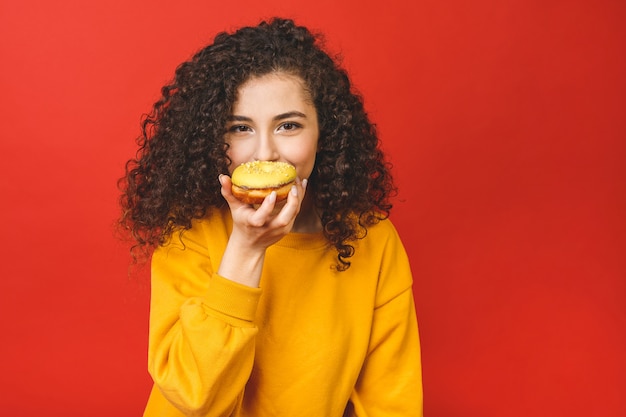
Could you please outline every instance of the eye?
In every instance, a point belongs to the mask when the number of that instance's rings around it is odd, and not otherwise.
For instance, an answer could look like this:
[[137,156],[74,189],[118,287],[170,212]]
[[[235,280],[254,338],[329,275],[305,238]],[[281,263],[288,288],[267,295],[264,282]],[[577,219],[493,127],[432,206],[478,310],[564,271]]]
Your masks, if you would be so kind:
[[279,130],[292,131],[297,129],[301,127],[302,126],[297,123],[291,122],[284,122],[279,128]]
[[231,133],[237,133],[246,132],[251,130],[250,127],[249,127],[245,125],[233,125],[228,128],[228,132]]

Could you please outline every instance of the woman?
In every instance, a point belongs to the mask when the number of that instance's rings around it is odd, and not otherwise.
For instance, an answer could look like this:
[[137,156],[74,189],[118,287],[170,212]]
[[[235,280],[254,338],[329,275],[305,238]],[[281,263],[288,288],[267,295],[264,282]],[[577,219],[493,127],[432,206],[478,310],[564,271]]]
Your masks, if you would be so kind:
[[[149,371],[155,383],[144,416],[422,416],[422,395],[419,341],[412,291],[412,278],[405,250],[388,216],[394,185],[373,125],[369,122],[360,97],[353,92],[346,72],[321,48],[320,39],[291,20],[277,19],[216,36],[215,41],[178,67],[173,82],[162,89],[162,97],[145,120],[137,158],[129,161],[122,185],[123,224],[137,240],[137,247],[153,251],[149,351]],[[259,205],[244,204],[232,195],[230,175],[239,164],[255,160],[287,162],[295,166],[298,178],[286,201],[277,202],[273,193]]]

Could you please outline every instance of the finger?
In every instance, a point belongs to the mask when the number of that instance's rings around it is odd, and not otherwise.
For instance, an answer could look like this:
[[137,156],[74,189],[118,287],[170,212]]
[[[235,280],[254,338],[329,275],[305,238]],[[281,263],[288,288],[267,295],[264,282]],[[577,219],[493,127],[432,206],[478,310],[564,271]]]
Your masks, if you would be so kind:
[[231,208],[231,210],[242,206],[247,204],[242,202],[235,197],[232,192],[232,183],[231,179],[228,175],[220,174],[218,178],[221,186],[221,193]]
[[296,182],[296,184],[298,188],[298,195],[301,201],[304,199],[308,182],[308,180],[306,179],[301,180],[298,178]]
[[293,196],[298,198],[299,202],[298,203],[298,212],[306,193],[306,188],[308,183],[308,179],[301,180],[297,178],[295,183],[296,187],[296,189],[294,193],[292,189]]
[[220,182],[222,195],[223,195],[227,200],[229,196],[232,196],[232,183],[230,178],[228,175],[220,174],[218,177],[218,181]]
[[299,180],[296,185],[292,186],[288,196],[287,203],[283,207],[276,217],[274,223],[278,225],[282,225],[285,226],[293,223],[300,209],[303,197],[304,191],[301,184],[300,185]]
[[266,223],[271,216],[275,206],[276,200],[276,192],[272,191],[268,196],[266,196],[263,202],[257,209],[248,219],[249,224],[253,226],[260,227],[266,224]]

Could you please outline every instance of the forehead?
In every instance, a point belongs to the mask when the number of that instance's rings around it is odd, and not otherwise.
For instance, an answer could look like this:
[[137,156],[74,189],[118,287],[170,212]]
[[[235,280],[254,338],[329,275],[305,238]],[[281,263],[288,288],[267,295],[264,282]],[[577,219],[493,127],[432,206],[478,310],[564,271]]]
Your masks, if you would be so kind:
[[298,76],[285,73],[280,72],[251,77],[238,88],[236,99],[234,105],[234,110],[251,107],[266,106],[277,106],[282,105],[287,106],[292,105],[305,106],[312,105],[312,98],[303,80]]

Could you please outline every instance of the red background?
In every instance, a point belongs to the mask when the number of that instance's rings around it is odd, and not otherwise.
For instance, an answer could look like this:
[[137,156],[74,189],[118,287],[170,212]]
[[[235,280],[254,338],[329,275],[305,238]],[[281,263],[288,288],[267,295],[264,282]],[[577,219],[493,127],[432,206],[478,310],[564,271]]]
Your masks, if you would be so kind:
[[400,191],[393,217],[411,257],[422,340],[426,417],[626,416],[626,76],[626,5],[620,0],[577,1],[427,0],[346,1],[318,0],[313,2],[233,0],[219,6],[207,1],[1,1],[0,6],[0,136],[1,237],[0,290],[0,414],[10,416],[139,416],[151,383],[146,371],[148,287],[145,269],[128,276],[128,248],[113,236],[113,224],[118,212],[116,181],[122,174],[124,161],[133,155],[141,114],[147,112],[174,68],[221,30],[258,22],[259,18],[279,14],[326,33],[331,50],[342,53],[393,162]]

